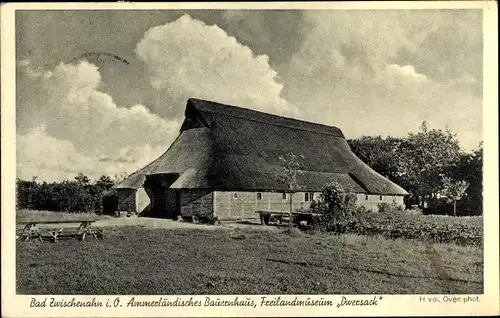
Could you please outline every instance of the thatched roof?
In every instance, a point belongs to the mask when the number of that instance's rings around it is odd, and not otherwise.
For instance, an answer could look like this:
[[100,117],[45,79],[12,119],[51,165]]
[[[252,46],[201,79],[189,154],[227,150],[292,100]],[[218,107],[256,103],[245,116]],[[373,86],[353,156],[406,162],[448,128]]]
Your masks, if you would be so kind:
[[408,194],[405,190],[377,173],[365,164],[352,153],[340,129],[333,127],[277,116],[242,108],[196,99],[189,99],[185,111],[185,118],[178,137],[164,154],[148,165],[126,178],[117,188],[138,188],[143,184],[147,175],[178,173],[179,177],[170,187],[175,188],[190,188],[224,190],[282,191],[286,187],[278,182],[277,173],[280,168],[279,156],[289,153],[304,156],[300,161],[301,169],[298,179],[302,191],[320,191],[328,182],[336,181],[349,190],[362,193],[404,195]]

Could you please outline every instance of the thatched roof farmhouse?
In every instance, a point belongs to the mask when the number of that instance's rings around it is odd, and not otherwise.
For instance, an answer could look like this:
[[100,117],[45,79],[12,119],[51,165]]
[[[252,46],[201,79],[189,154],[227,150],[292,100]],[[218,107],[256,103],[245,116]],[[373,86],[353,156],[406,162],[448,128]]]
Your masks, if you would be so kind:
[[189,99],[185,111],[185,118],[178,136],[165,153],[145,167],[130,175],[117,186],[119,210],[141,212],[145,209],[153,216],[169,217],[201,214],[226,218],[253,217],[256,209],[287,210],[288,206],[284,185],[277,180],[276,173],[280,166],[279,156],[289,153],[303,156],[299,177],[300,193],[294,196],[294,208],[307,207],[326,184],[335,180],[345,188],[358,194],[358,203],[374,210],[379,202],[395,202],[402,205],[404,196],[408,194],[404,189],[374,171],[351,152],[342,132],[339,128],[297,120],[204,100]]

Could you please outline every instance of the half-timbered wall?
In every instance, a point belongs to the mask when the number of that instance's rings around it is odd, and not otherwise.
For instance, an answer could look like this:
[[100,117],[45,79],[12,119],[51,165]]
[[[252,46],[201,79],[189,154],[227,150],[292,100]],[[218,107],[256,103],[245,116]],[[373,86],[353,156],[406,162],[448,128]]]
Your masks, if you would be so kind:
[[357,194],[357,206],[362,206],[366,207],[366,209],[374,212],[378,212],[378,204],[383,203],[394,204],[404,209],[404,197],[402,196],[383,195],[367,194],[368,195],[362,194]]
[[[253,218],[257,217],[256,211],[261,210],[279,211],[288,212],[290,207],[289,194],[273,192],[218,191],[204,190],[182,190],[180,194],[180,212],[181,216],[190,216],[195,215],[201,217],[203,216],[210,217],[212,214],[220,219],[232,219]],[[150,203],[150,199],[144,188],[140,187],[138,190],[128,189],[120,189],[118,192],[118,211],[136,212],[141,213]],[[357,194],[357,206],[365,206],[367,210],[377,212],[379,203],[395,204],[404,208],[403,196],[380,195],[368,194]],[[295,211],[309,208],[312,200],[318,200],[320,192],[312,193],[298,192],[293,194],[292,199],[292,210]]]
[[[271,192],[252,192],[230,191],[214,191],[215,198],[214,205],[215,215],[220,219],[257,218],[256,211],[261,210],[281,211],[288,212],[290,207],[289,194],[284,195],[283,193]],[[305,192],[298,192],[293,194],[292,199],[292,210],[309,209],[312,199],[317,200],[319,193],[308,193],[306,198]]]

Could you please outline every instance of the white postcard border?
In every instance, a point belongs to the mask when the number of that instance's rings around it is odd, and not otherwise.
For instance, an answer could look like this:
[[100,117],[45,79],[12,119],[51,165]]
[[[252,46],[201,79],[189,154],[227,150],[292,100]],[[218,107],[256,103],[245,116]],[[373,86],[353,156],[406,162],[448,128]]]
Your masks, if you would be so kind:
[[[49,3],[45,4],[25,3],[12,3],[1,5],[1,41],[2,45],[1,64],[2,103],[1,114],[1,150],[3,154],[1,166],[1,199],[2,271],[2,315],[6,317],[52,317],[59,316],[72,317],[193,316],[313,316],[440,315],[450,316],[499,314],[499,290],[498,181],[498,34],[497,29],[498,19],[495,1],[433,1],[429,2],[346,2],[336,3],[321,2],[229,3],[172,3],[168,4],[148,3]],[[178,296],[121,295],[99,296],[61,296],[39,295],[33,297],[40,299],[54,297],[58,299],[86,301],[93,299],[105,302],[119,297],[123,307],[87,308],[30,308],[31,296],[16,295],[15,290],[15,170],[16,155],[15,140],[15,32],[14,14],[16,9],[196,9],[200,8],[221,9],[286,9],[437,9],[451,8],[470,9],[483,9],[484,63],[483,115],[484,145],[484,295],[452,295],[464,299],[469,296],[478,296],[478,302],[458,303],[444,302],[446,295],[351,295],[349,299],[369,299],[382,296],[377,306],[305,307],[258,306],[254,308],[240,307],[130,307],[124,305],[132,296],[139,300],[156,300],[160,297],[174,298]],[[332,300],[336,304],[341,301],[343,295],[296,295],[301,298]],[[251,298],[259,305],[262,295],[237,295],[241,299]],[[438,297],[442,302],[422,302],[420,297]],[[235,296],[211,296],[226,300],[233,300]],[[293,299],[295,295],[281,295],[282,298]],[[194,296],[203,301],[205,296]],[[186,300],[192,296],[179,296]]]

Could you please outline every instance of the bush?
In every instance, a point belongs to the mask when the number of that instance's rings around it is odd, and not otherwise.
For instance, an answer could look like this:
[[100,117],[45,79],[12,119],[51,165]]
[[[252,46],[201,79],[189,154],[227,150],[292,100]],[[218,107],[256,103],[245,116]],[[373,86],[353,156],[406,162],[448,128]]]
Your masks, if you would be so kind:
[[366,213],[370,211],[365,207],[366,206],[361,205],[361,206],[356,207],[356,213]]
[[413,215],[423,215],[423,212],[420,208],[416,207],[414,208],[408,209],[404,211],[406,214]]
[[322,192],[320,201],[311,205],[310,209],[312,213],[317,214],[313,219],[313,229],[321,231],[333,231],[337,232],[342,231],[342,229],[356,211],[356,206],[357,196],[353,193],[344,190],[342,186],[335,182],[328,184]]
[[378,212],[383,213],[392,213],[396,212],[403,211],[403,209],[401,205],[399,205],[394,201],[391,203],[383,202],[377,204],[378,210]]
[[379,203],[377,204],[378,210],[378,212],[382,213],[386,213],[394,211],[393,210],[392,206],[388,203],[384,202],[383,203]]
[[460,218],[448,216],[431,216],[422,214],[421,210],[402,211],[397,204],[382,203],[378,204],[379,213],[368,212],[365,206],[356,207],[356,195],[346,192],[338,183],[331,183],[322,192],[320,201],[311,203],[310,210],[313,214],[313,227],[306,230],[319,231],[323,232],[348,233],[362,235],[379,235],[394,239],[397,238],[416,239],[434,243],[452,243],[460,245],[466,245],[483,246],[483,222],[482,217],[464,217]]
[[363,235],[379,235],[393,239],[399,238],[420,240],[433,243],[452,243],[460,245],[464,245],[483,246],[483,222],[482,217],[468,217],[460,218],[449,216],[431,216],[415,213],[411,213],[396,211],[389,213],[373,213],[364,211],[359,207],[355,213],[332,226],[322,228],[322,230],[331,231],[338,233],[347,233]]
[[102,213],[105,208],[103,204],[108,205],[112,204],[111,200],[106,198],[112,196],[114,183],[109,177],[104,176],[92,183],[84,174],[79,174],[74,181],[51,182],[53,183],[17,180],[17,205],[20,209],[25,208],[39,210],[74,212],[89,212]]

